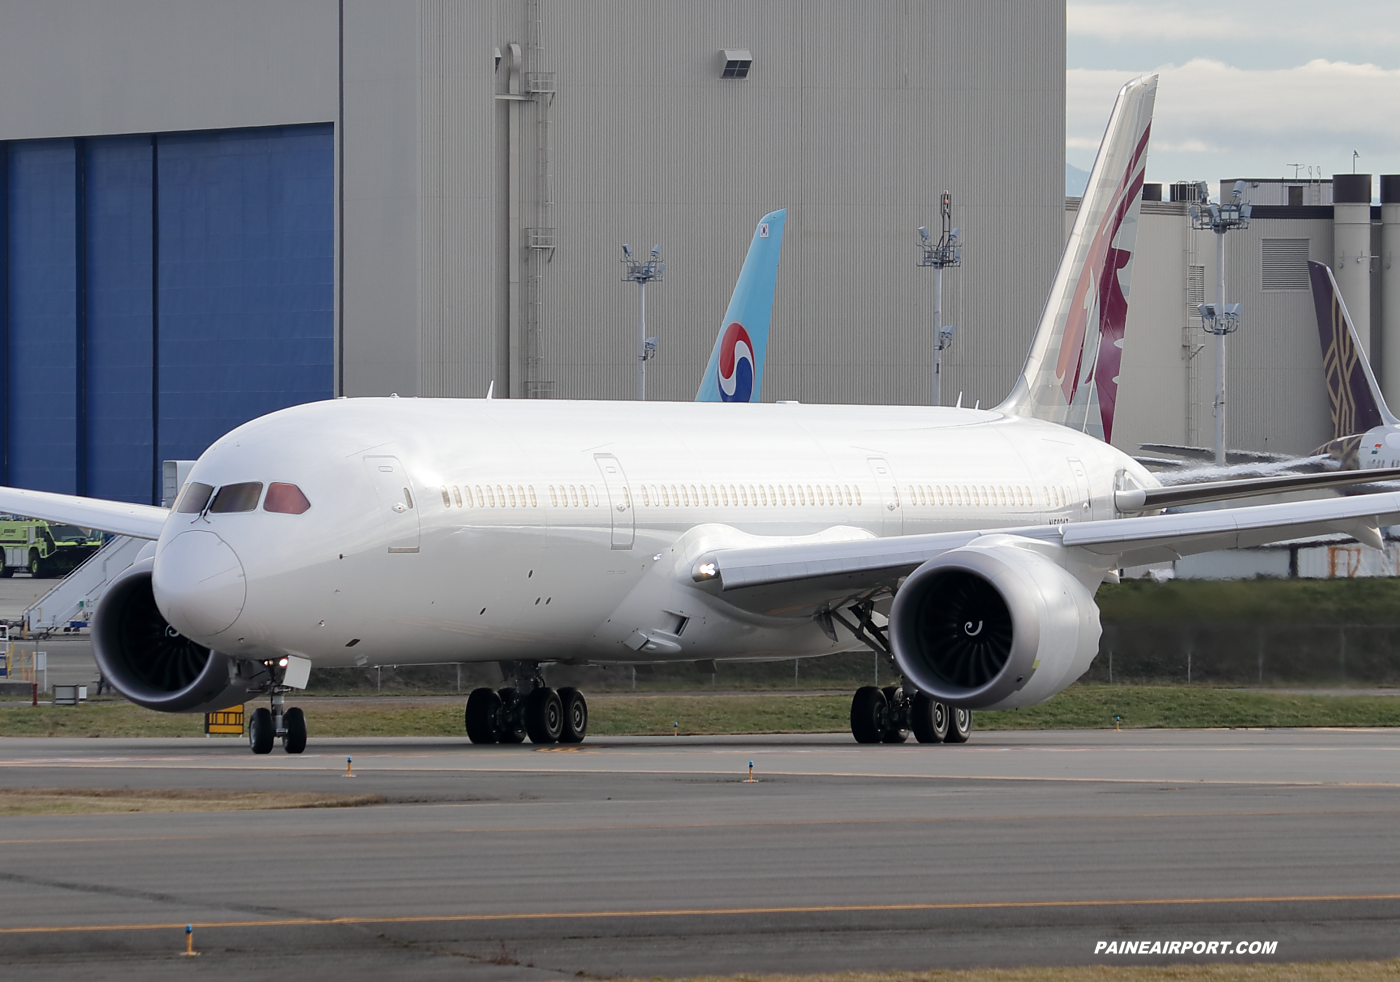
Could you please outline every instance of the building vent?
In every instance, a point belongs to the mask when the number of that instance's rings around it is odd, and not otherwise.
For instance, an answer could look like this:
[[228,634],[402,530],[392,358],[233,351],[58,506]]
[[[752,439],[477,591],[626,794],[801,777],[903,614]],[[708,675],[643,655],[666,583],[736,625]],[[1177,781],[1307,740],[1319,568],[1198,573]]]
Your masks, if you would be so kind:
[[1197,313],[1197,307],[1205,301],[1204,291],[1205,283],[1205,266],[1192,264],[1188,268],[1187,293],[1187,310],[1193,313]]
[[746,49],[721,49],[720,53],[723,65],[721,77],[727,79],[746,79],[749,73],[754,59],[752,53]]
[[1309,256],[1309,240],[1305,238],[1287,239],[1267,239],[1262,239],[1262,289],[1266,291],[1297,290],[1309,290],[1308,260]]

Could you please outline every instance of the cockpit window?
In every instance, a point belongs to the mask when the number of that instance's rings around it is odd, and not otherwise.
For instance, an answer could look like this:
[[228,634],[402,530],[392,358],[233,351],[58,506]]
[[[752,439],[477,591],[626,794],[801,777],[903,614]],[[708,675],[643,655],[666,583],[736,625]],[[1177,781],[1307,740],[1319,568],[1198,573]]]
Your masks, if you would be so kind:
[[263,507],[265,511],[270,512],[298,515],[307,511],[310,507],[310,503],[301,490],[296,485],[285,483],[271,483],[269,487]]
[[204,510],[214,490],[212,486],[200,483],[187,483],[176,507],[176,512],[190,514],[199,514]]
[[222,486],[218,491],[208,511],[213,514],[255,511],[263,486],[261,482],[246,482]]

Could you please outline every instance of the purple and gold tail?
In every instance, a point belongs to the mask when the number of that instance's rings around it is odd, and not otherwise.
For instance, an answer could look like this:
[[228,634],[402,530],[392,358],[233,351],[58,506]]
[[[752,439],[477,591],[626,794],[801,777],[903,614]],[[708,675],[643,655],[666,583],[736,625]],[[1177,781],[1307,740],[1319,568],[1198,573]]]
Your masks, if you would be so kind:
[[1398,423],[1385,402],[1330,268],[1324,264],[1310,261],[1308,265],[1322,351],[1324,376],[1334,428],[1334,441],[1364,433],[1375,426]]

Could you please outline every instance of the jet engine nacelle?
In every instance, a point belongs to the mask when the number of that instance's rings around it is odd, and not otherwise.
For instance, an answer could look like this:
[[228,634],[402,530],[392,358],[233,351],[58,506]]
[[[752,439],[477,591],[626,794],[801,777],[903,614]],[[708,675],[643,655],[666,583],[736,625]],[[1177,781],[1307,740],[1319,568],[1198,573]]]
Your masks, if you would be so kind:
[[907,578],[895,597],[889,620],[891,644],[898,667],[921,691],[953,706],[971,709],[1013,708],[1042,702],[1086,672],[1096,653],[1101,632],[1098,609],[1089,590],[1059,563],[1030,547],[1013,545],[1001,541],[955,549],[925,563]]
[[140,560],[113,579],[103,593],[95,609],[91,632],[94,657],[102,673],[123,696],[146,708],[168,712],[210,712],[247,702],[252,673],[265,671],[262,666],[234,660],[182,636],[167,621],[158,608],[151,585],[154,558]]

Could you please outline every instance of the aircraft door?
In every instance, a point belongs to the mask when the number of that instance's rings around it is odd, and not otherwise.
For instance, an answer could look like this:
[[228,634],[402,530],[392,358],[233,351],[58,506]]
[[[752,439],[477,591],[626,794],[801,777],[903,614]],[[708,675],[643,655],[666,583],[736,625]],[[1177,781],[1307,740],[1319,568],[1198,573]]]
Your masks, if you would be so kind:
[[891,467],[885,459],[874,457],[867,459],[878,490],[878,499],[881,504],[881,526],[879,530],[881,535],[898,535],[903,533],[903,515],[896,478]]
[[1079,458],[1067,458],[1068,463],[1072,474],[1076,491],[1076,500],[1082,503],[1080,507],[1080,520],[1086,520],[1091,518],[1091,485],[1084,465]]
[[629,550],[633,547],[635,536],[635,514],[629,485],[620,463],[613,454],[594,454],[595,461],[601,472],[609,500],[609,511],[611,519],[611,546],[613,550]]
[[417,505],[411,489],[411,481],[400,461],[394,456],[373,455],[362,458],[374,486],[383,527],[389,534],[388,553],[418,553],[420,545],[420,524]]

